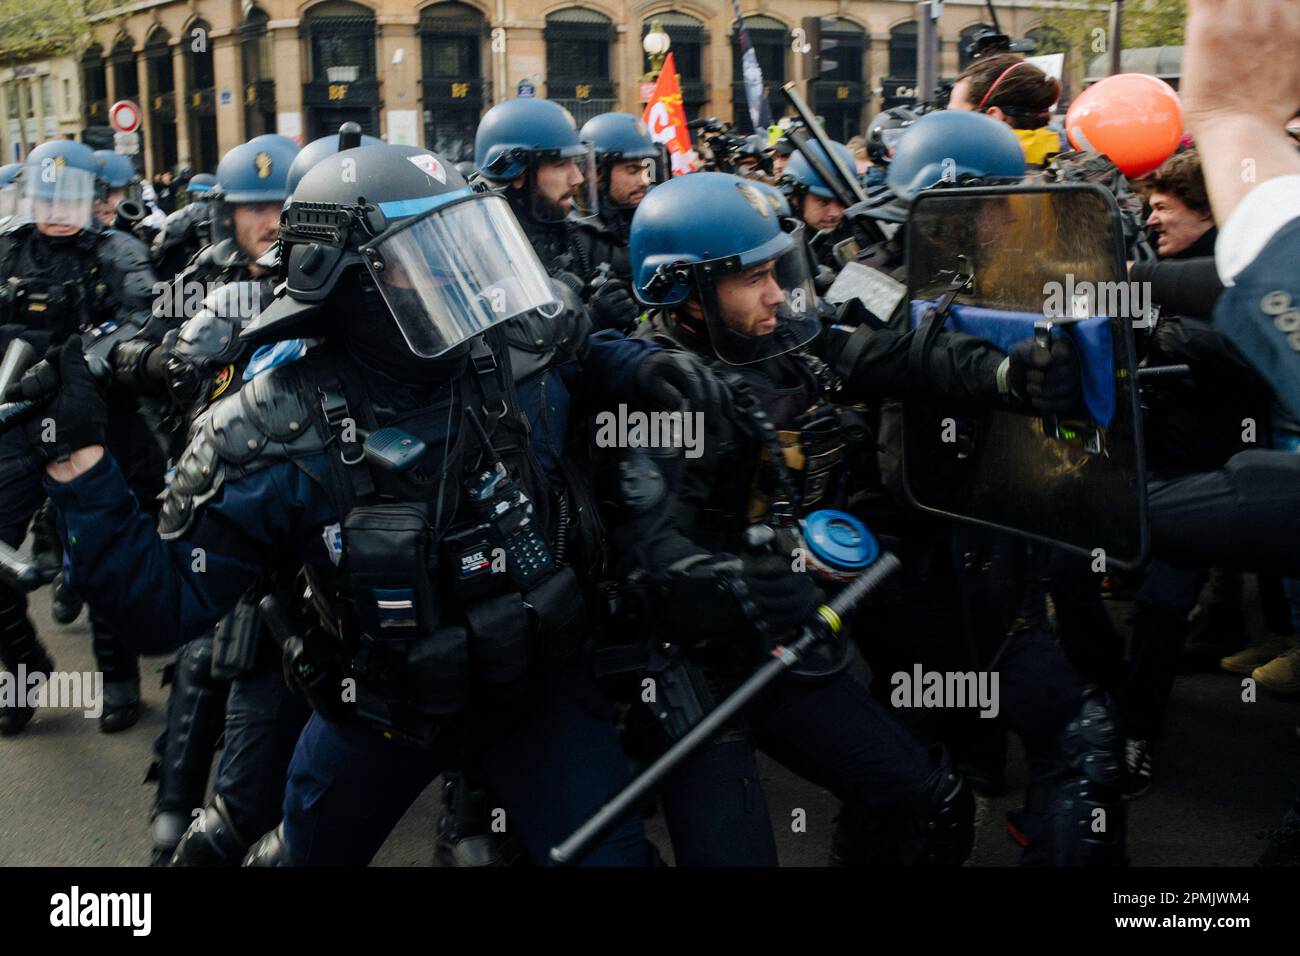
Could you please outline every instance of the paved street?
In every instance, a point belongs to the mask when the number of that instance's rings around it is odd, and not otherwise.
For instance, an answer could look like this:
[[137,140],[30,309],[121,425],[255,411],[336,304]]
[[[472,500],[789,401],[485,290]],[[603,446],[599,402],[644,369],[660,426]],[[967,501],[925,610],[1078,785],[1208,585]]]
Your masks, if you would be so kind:
[[[1255,834],[1276,824],[1300,782],[1300,743],[1295,732],[1300,706],[1262,694],[1256,704],[1241,703],[1239,680],[1227,674],[1206,672],[1179,677],[1171,707],[1168,740],[1157,753],[1157,783],[1146,797],[1131,806],[1129,851],[1137,865],[1248,865],[1258,856],[1262,845]],[[147,818],[153,788],[142,784],[165,703],[158,679],[165,659],[143,661],[145,709],[140,725],[118,736],[100,735],[96,722],[72,711],[42,712],[19,738],[0,740],[0,865],[140,865],[148,861]],[[833,798],[764,759],[763,766],[783,865],[812,866],[825,862],[835,804]],[[1002,832],[1004,813],[1017,805],[1025,779],[1024,765],[1014,741],[1006,796],[980,801],[974,865],[1015,865],[1020,850]],[[415,803],[378,856],[377,865],[426,866],[432,862],[432,836],[439,803],[436,783]],[[93,666],[86,616],[65,628],[50,623],[47,590],[33,596],[32,614],[60,669],[90,670]],[[651,833],[667,858],[672,858],[660,817],[650,822]],[[792,833],[792,810],[806,810],[807,831]]]

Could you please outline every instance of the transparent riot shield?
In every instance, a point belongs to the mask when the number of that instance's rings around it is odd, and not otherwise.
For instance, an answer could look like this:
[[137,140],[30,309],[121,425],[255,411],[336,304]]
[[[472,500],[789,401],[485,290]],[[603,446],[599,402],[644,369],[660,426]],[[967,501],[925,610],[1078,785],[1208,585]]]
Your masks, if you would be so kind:
[[935,189],[916,198],[907,224],[908,288],[912,325],[922,331],[911,357],[921,375],[927,330],[942,328],[982,337],[1008,352],[1016,342],[1033,337],[1045,348],[1054,336],[1068,336],[1082,367],[1082,398],[1077,408],[1057,417],[942,401],[907,401],[904,413],[903,476],[907,497],[919,509],[962,521],[998,529],[1090,556],[1097,570],[1134,567],[1144,560],[1148,544],[1145,473],[1133,340],[1133,322],[1146,319],[1145,297],[1127,282],[1120,213],[1111,194],[1092,184]]

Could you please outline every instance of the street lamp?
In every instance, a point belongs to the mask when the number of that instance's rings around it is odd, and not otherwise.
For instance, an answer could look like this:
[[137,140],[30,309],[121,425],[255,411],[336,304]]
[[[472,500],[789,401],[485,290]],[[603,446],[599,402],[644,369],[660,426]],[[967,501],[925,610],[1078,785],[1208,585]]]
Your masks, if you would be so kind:
[[649,58],[651,69],[643,76],[646,82],[656,81],[663,66],[671,45],[671,39],[664,29],[660,20],[656,19],[652,21],[650,30],[643,39],[643,49]]

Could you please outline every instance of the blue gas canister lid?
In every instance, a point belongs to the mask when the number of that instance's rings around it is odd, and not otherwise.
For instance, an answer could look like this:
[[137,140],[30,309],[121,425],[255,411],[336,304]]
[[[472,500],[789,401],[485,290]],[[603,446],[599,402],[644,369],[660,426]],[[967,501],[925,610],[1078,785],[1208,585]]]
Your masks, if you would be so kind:
[[863,570],[877,559],[879,552],[878,542],[863,523],[851,514],[839,510],[826,509],[813,512],[802,520],[803,536],[814,560],[838,571],[855,572]]

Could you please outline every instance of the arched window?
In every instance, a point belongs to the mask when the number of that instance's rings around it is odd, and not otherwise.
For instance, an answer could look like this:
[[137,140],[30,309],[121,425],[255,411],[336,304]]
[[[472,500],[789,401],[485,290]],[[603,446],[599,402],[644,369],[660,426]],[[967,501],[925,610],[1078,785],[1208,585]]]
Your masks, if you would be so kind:
[[424,109],[424,141],[426,146],[453,162],[472,159],[474,133],[485,104],[491,101],[490,84],[483,78],[484,49],[489,33],[487,21],[479,10],[461,2],[442,2],[426,7],[421,13],[419,28]]
[[310,139],[334,133],[343,122],[356,121],[366,134],[378,136],[378,81],[376,75],[375,19],[371,9],[345,0],[327,0],[305,11],[300,29],[308,45],[310,80],[304,88],[304,102],[308,116],[308,134]]
[[545,31],[547,96],[569,109],[580,126],[591,117],[617,108],[616,85],[612,78],[611,59],[615,30],[612,21],[601,12],[581,7],[569,7],[547,15]]
[[81,59],[84,96],[84,113],[86,124],[90,126],[102,125],[107,122],[107,78],[102,46],[94,44],[84,52]]
[[696,117],[709,99],[709,93],[704,78],[705,53],[709,38],[702,22],[691,15],[673,11],[666,11],[645,18],[642,25],[642,38],[649,33],[654,22],[658,21],[671,40],[670,50],[678,73],[683,95],[683,104],[688,119]]
[[189,143],[192,168],[204,171],[215,170],[219,157],[216,117],[215,77],[210,24],[200,19],[191,22],[182,35],[181,41],[186,50],[187,90],[189,99],[185,107],[189,125]]
[[110,59],[114,75],[114,94],[117,99],[139,99],[139,83],[135,60],[134,44],[129,36],[122,36],[114,45]]
[[[786,112],[779,90],[786,80],[786,54],[790,42],[788,29],[779,21],[766,15],[754,15],[744,18],[744,24],[755,52],[763,77],[765,93],[773,119],[780,117]],[[734,124],[740,131],[753,132],[744,82],[739,27],[733,29],[733,98]]]
[[254,6],[248,12],[239,28],[239,39],[243,73],[246,138],[276,131],[275,110],[274,61],[271,35],[268,26],[269,17],[264,10]]
[[918,29],[916,21],[908,21],[891,28],[888,46],[889,52],[889,74],[891,78],[905,79],[916,79],[918,70]]
[[823,117],[826,130],[832,139],[842,142],[862,132],[864,111],[867,97],[866,57],[867,47],[866,32],[861,26],[842,18],[822,18],[820,26],[822,56],[820,73],[813,85],[813,108],[815,113]]

